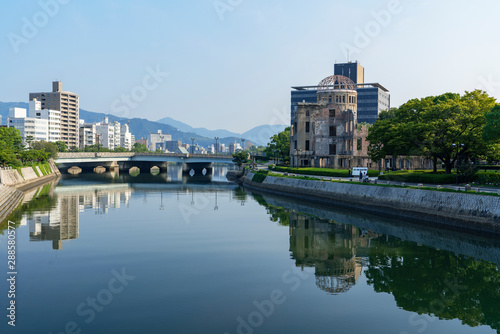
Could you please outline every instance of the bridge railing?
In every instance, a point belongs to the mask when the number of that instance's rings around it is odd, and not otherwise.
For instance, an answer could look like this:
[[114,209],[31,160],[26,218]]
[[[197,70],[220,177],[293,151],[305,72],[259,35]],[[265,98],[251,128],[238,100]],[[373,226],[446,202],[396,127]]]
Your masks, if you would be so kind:
[[100,157],[104,158],[123,157],[143,156],[170,157],[193,158],[220,159],[232,159],[232,155],[212,154],[196,154],[164,153],[157,153],[149,152],[145,153],[125,152],[61,152],[56,156],[61,159],[68,158],[85,158]]

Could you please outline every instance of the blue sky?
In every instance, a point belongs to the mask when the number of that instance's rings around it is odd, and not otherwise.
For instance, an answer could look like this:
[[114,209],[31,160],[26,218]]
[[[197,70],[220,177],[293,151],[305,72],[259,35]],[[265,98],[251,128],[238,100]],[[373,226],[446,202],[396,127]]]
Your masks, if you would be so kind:
[[[358,60],[365,68],[365,81],[379,82],[391,91],[392,106],[397,106],[412,98],[482,88],[500,100],[500,47],[497,20],[500,2],[480,0],[473,1],[361,0],[353,1],[241,0],[137,1],[27,0],[2,3],[1,36],[1,72],[0,101],[27,101],[29,92],[51,90],[51,81],[62,80],[65,89],[79,94],[81,108],[98,112],[106,112],[128,117],[140,117],[155,120],[168,116],[197,127],[222,128],[242,132],[260,124],[283,124],[289,121],[290,86],[315,84],[333,72],[333,63],[346,61],[346,48],[350,49],[351,60]],[[31,24],[35,27],[36,32],[25,27]]]

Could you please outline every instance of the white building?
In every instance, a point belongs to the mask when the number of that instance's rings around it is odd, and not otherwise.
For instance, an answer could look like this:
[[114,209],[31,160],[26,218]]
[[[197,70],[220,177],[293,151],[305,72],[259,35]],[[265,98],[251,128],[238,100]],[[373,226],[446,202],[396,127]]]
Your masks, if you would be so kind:
[[47,119],[39,119],[35,118],[27,117],[26,109],[22,108],[9,108],[9,116],[7,120],[7,126],[15,128],[20,131],[23,142],[26,142],[27,137],[31,137],[33,141],[42,141],[40,140],[48,141],[48,137],[49,123]]
[[80,119],[79,131],[80,147],[83,150],[87,146],[99,144],[99,146],[113,150],[118,147],[123,147],[128,150],[132,150],[133,141],[133,137],[129,130],[128,124],[122,125],[117,121],[110,123],[108,117],[104,117],[102,122],[94,123],[85,123]]
[[114,131],[114,147],[121,147],[121,124],[117,121],[116,121],[112,123],[112,124]]
[[21,136],[26,143],[26,137],[32,137],[33,141],[41,141],[41,140],[53,142],[61,140],[60,119],[60,110],[41,109],[41,103],[35,99],[29,103],[29,109],[28,113],[25,108],[18,108],[14,107],[9,109],[9,116],[7,120],[7,126],[16,128],[21,132]]
[[52,142],[61,141],[61,113],[59,110],[43,109],[41,102],[36,99],[29,102],[29,108],[28,117],[32,118],[43,119],[48,120],[48,141]]
[[152,151],[156,151],[157,147],[157,144],[161,143],[162,149],[163,151],[164,149],[164,145],[165,141],[170,141],[172,140],[172,136],[168,134],[163,134],[161,130],[157,130],[159,131],[156,133],[149,133],[148,136],[148,145],[147,145],[149,150]]
[[96,130],[97,144],[98,144],[102,147],[109,148],[107,149],[114,150],[115,148],[115,136],[114,138],[115,132],[114,127],[112,124],[106,123],[96,123]]
[[132,150],[133,143],[132,134],[130,133],[128,124],[123,124],[125,125],[121,126],[119,139],[120,137],[120,147],[122,147],[128,150]]
[[85,123],[83,119],[79,120],[79,149],[84,150],[85,147],[95,145],[97,142],[97,138],[96,125],[92,123]]

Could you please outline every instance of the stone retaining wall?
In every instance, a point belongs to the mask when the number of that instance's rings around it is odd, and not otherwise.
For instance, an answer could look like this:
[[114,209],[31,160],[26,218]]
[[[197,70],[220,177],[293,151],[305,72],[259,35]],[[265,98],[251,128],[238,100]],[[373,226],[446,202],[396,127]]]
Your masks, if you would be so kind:
[[21,187],[25,187],[32,183],[37,183],[47,178],[52,178],[60,174],[60,173],[57,167],[51,158],[48,162],[51,170],[51,174],[44,176],[39,167],[37,166],[35,167],[40,176],[38,176],[33,167],[27,167],[21,168],[21,174],[15,169],[11,169],[7,168],[3,169],[0,169],[0,184],[8,186]]
[[424,220],[436,224],[500,234],[500,197],[459,193],[442,192],[425,190],[363,185],[334,182],[329,182],[276,177],[267,176],[262,183],[252,183],[253,173],[248,172],[243,179],[244,185],[280,194],[285,194],[303,199],[318,200],[326,202],[334,202],[340,205],[356,208],[360,210],[387,214],[417,220]]

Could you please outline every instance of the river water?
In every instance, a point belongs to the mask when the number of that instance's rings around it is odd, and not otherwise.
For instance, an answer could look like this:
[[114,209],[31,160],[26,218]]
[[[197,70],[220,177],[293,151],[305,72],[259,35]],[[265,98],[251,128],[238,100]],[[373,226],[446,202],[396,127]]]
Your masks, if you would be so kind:
[[[246,190],[225,181],[226,168],[215,168],[211,177],[184,176],[177,169],[155,176],[141,174],[135,177],[108,173],[68,176],[26,194],[25,205],[9,219],[16,224],[16,328],[7,324],[8,286],[4,278],[0,287],[2,315],[1,333],[365,333],[500,333],[500,246],[497,241],[414,225],[401,221]],[[1,254],[7,254],[7,230],[0,235]],[[2,270],[7,273],[7,255]]]

